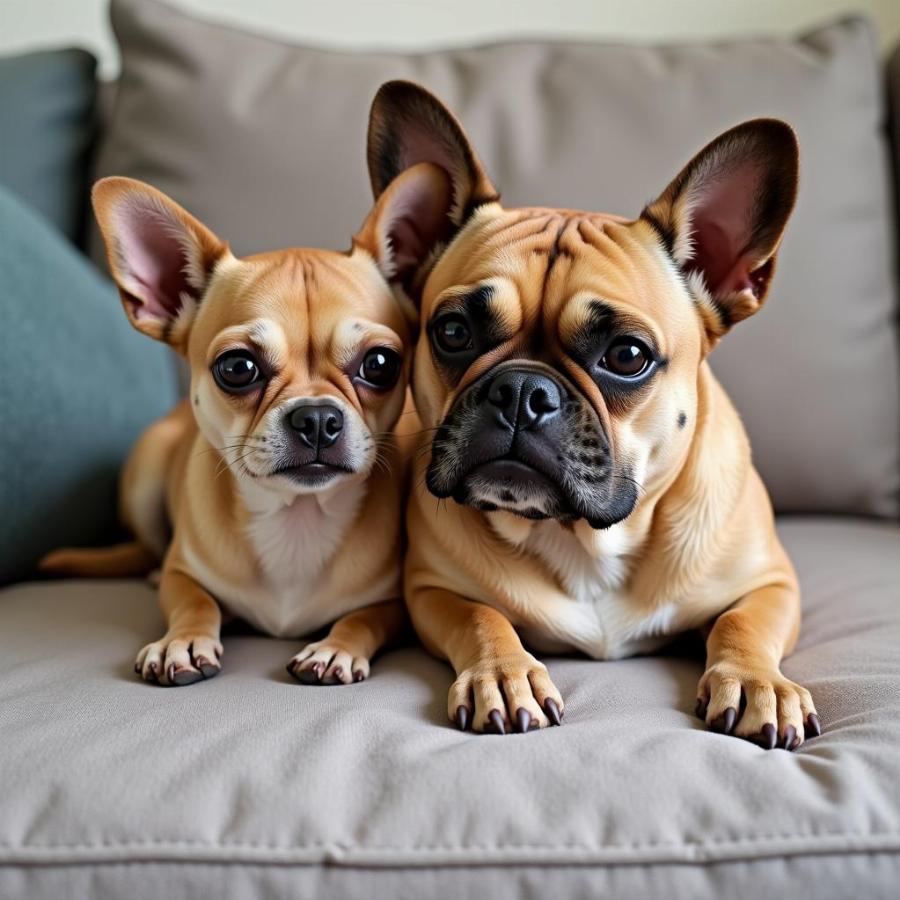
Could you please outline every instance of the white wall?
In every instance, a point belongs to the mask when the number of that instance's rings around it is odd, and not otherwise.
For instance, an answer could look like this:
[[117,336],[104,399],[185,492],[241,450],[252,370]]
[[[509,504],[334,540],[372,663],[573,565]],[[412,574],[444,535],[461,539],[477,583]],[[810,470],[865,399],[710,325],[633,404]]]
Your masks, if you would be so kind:
[[[900,40],[900,0],[566,0],[560,4],[550,0],[169,0],[175,4],[202,12],[205,16],[249,26],[257,30],[299,40],[348,46],[424,47],[527,34],[642,40],[677,40],[751,33],[792,33],[854,9],[868,12],[877,23],[881,45],[886,50]],[[106,21],[107,0],[0,0],[0,53],[63,43],[78,43],[99,54],[104,74],[114,75],[118,64],[112,37]]]

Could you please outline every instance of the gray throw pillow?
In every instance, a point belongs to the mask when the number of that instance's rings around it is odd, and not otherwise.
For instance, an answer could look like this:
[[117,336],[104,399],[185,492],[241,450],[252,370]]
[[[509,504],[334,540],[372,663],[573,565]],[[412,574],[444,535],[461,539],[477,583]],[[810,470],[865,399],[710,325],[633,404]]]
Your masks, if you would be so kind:
[[94,110],[97,90],[95,58],[85,50],[61,49],[0,58],[0,181],[38,210],[73,242],[80,243],[85,224],[88,152],[94,136]]
[[128,323],[115,288],[50,225],[0,186],[0,358],[3,376],[0,411],[0,584],[28,576],[43,553],[62,545],[89,545],[110,539],[115,535],[117,478],[123,459],[142,428],[177,402],[172,359],[166,348],[136,333]]
[[849,18],[794,39],[764,38],[660,47],[529,41],[430,53],[343,52],[293,45],[203,21],[155,0],[112,0],[113,24],[122,49],[123,71],[113,116],[99,152],[99,174],[126,175],[151,181],[228,239],[238,254],[288,245],[344,246],[371,202],[364,157],[368,109],[377,87],[388,78],[411,78],[436,92],[458,113],[507,204],[546,204],[637,215],[706,141],[743,119],[766,115],[784,118],[796,128],[801,144],[800,191],[766,309],[728,335],[710,359],[746,422],[758,466],[780,512],[837,512],[896,516],[900,510],[900,405],[891,193],[884,128],[883,75],[871,29],[865,19]]

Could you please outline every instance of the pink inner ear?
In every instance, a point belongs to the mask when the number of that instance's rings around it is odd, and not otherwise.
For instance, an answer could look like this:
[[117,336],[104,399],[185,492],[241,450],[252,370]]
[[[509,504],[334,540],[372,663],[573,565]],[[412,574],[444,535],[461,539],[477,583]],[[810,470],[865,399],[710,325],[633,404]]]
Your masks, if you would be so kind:
[[701,271],[708,288],[714,296],[723,296],[754,287],[750,275],[750,266],[754,261],[748,247],[752,238],[753,214],[763,175],[762,169],[752,164],[746,164],[738,169],[719,176],[709,184],[699,186],[691,217],[691,234],[694,252],[686,268]]
[[175,230],[178,226],[162,213],[139,206],[133,206],[120,212],[118,239],[118,253],[130,283],[129,290],[140,302],[135,306],[134,317],[165,320],[174,318],[180,311],[182,291],[194,295],[186,274],[188,261],[183,243],[176,237]]
[[433,247],[444,238],[450,224],[448,217],[449,184],[443,171],[425,166],[406,170],[395,183],[395,189],[387,196],[383,231],[389,244],[387,265],[392,279],[401,281],[424,260]]

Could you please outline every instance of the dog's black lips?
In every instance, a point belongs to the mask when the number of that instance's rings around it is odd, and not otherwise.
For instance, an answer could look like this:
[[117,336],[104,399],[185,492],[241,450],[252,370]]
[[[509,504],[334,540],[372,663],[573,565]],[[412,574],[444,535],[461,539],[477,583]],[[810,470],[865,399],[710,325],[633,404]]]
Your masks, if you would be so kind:
[[342,474],[354,474],[354,470],[346,466],[330,464],[315,461],[303,464],[290,463],[277,467],[270,472],[270,476],[282,475],[298,481],[313,482],[322,482],[327,481]]

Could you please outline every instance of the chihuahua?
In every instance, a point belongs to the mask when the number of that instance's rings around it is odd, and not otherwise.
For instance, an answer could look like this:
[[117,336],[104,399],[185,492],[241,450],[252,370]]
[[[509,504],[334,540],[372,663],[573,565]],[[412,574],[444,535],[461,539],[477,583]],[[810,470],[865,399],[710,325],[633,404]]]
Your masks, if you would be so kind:
[[172,347],[190,366],[189,398],[143,433],[123,467],[119,508],[135,541],[109,548],[58,550],[42,560],[42,571],[56,575],[120,576],[157,569],[166,634],[141,649],[134,666],[144,680],[164,685],[186,685],[217,675],[223,650],[219,632],[224,610],[277,637],[300,637],[334,622],[326,638],[307,645],[289,661],[288,671],[302,682],[343,685],[368,677],[371,657],[404,627],[401,596],[403,454],[392,432],[404,406],[409,370],[411,317],[390,286],[421,261],[410,216],[418,220],[417,197],[448,193],[449,181],[439,168],[424,163],[396,182],[378,201],[347,252],[292,248],[237,259],[222,240],[161,192],[141,182],[118,177],[102,179],[93,189],[93,204],[126,314],[137,330]]

